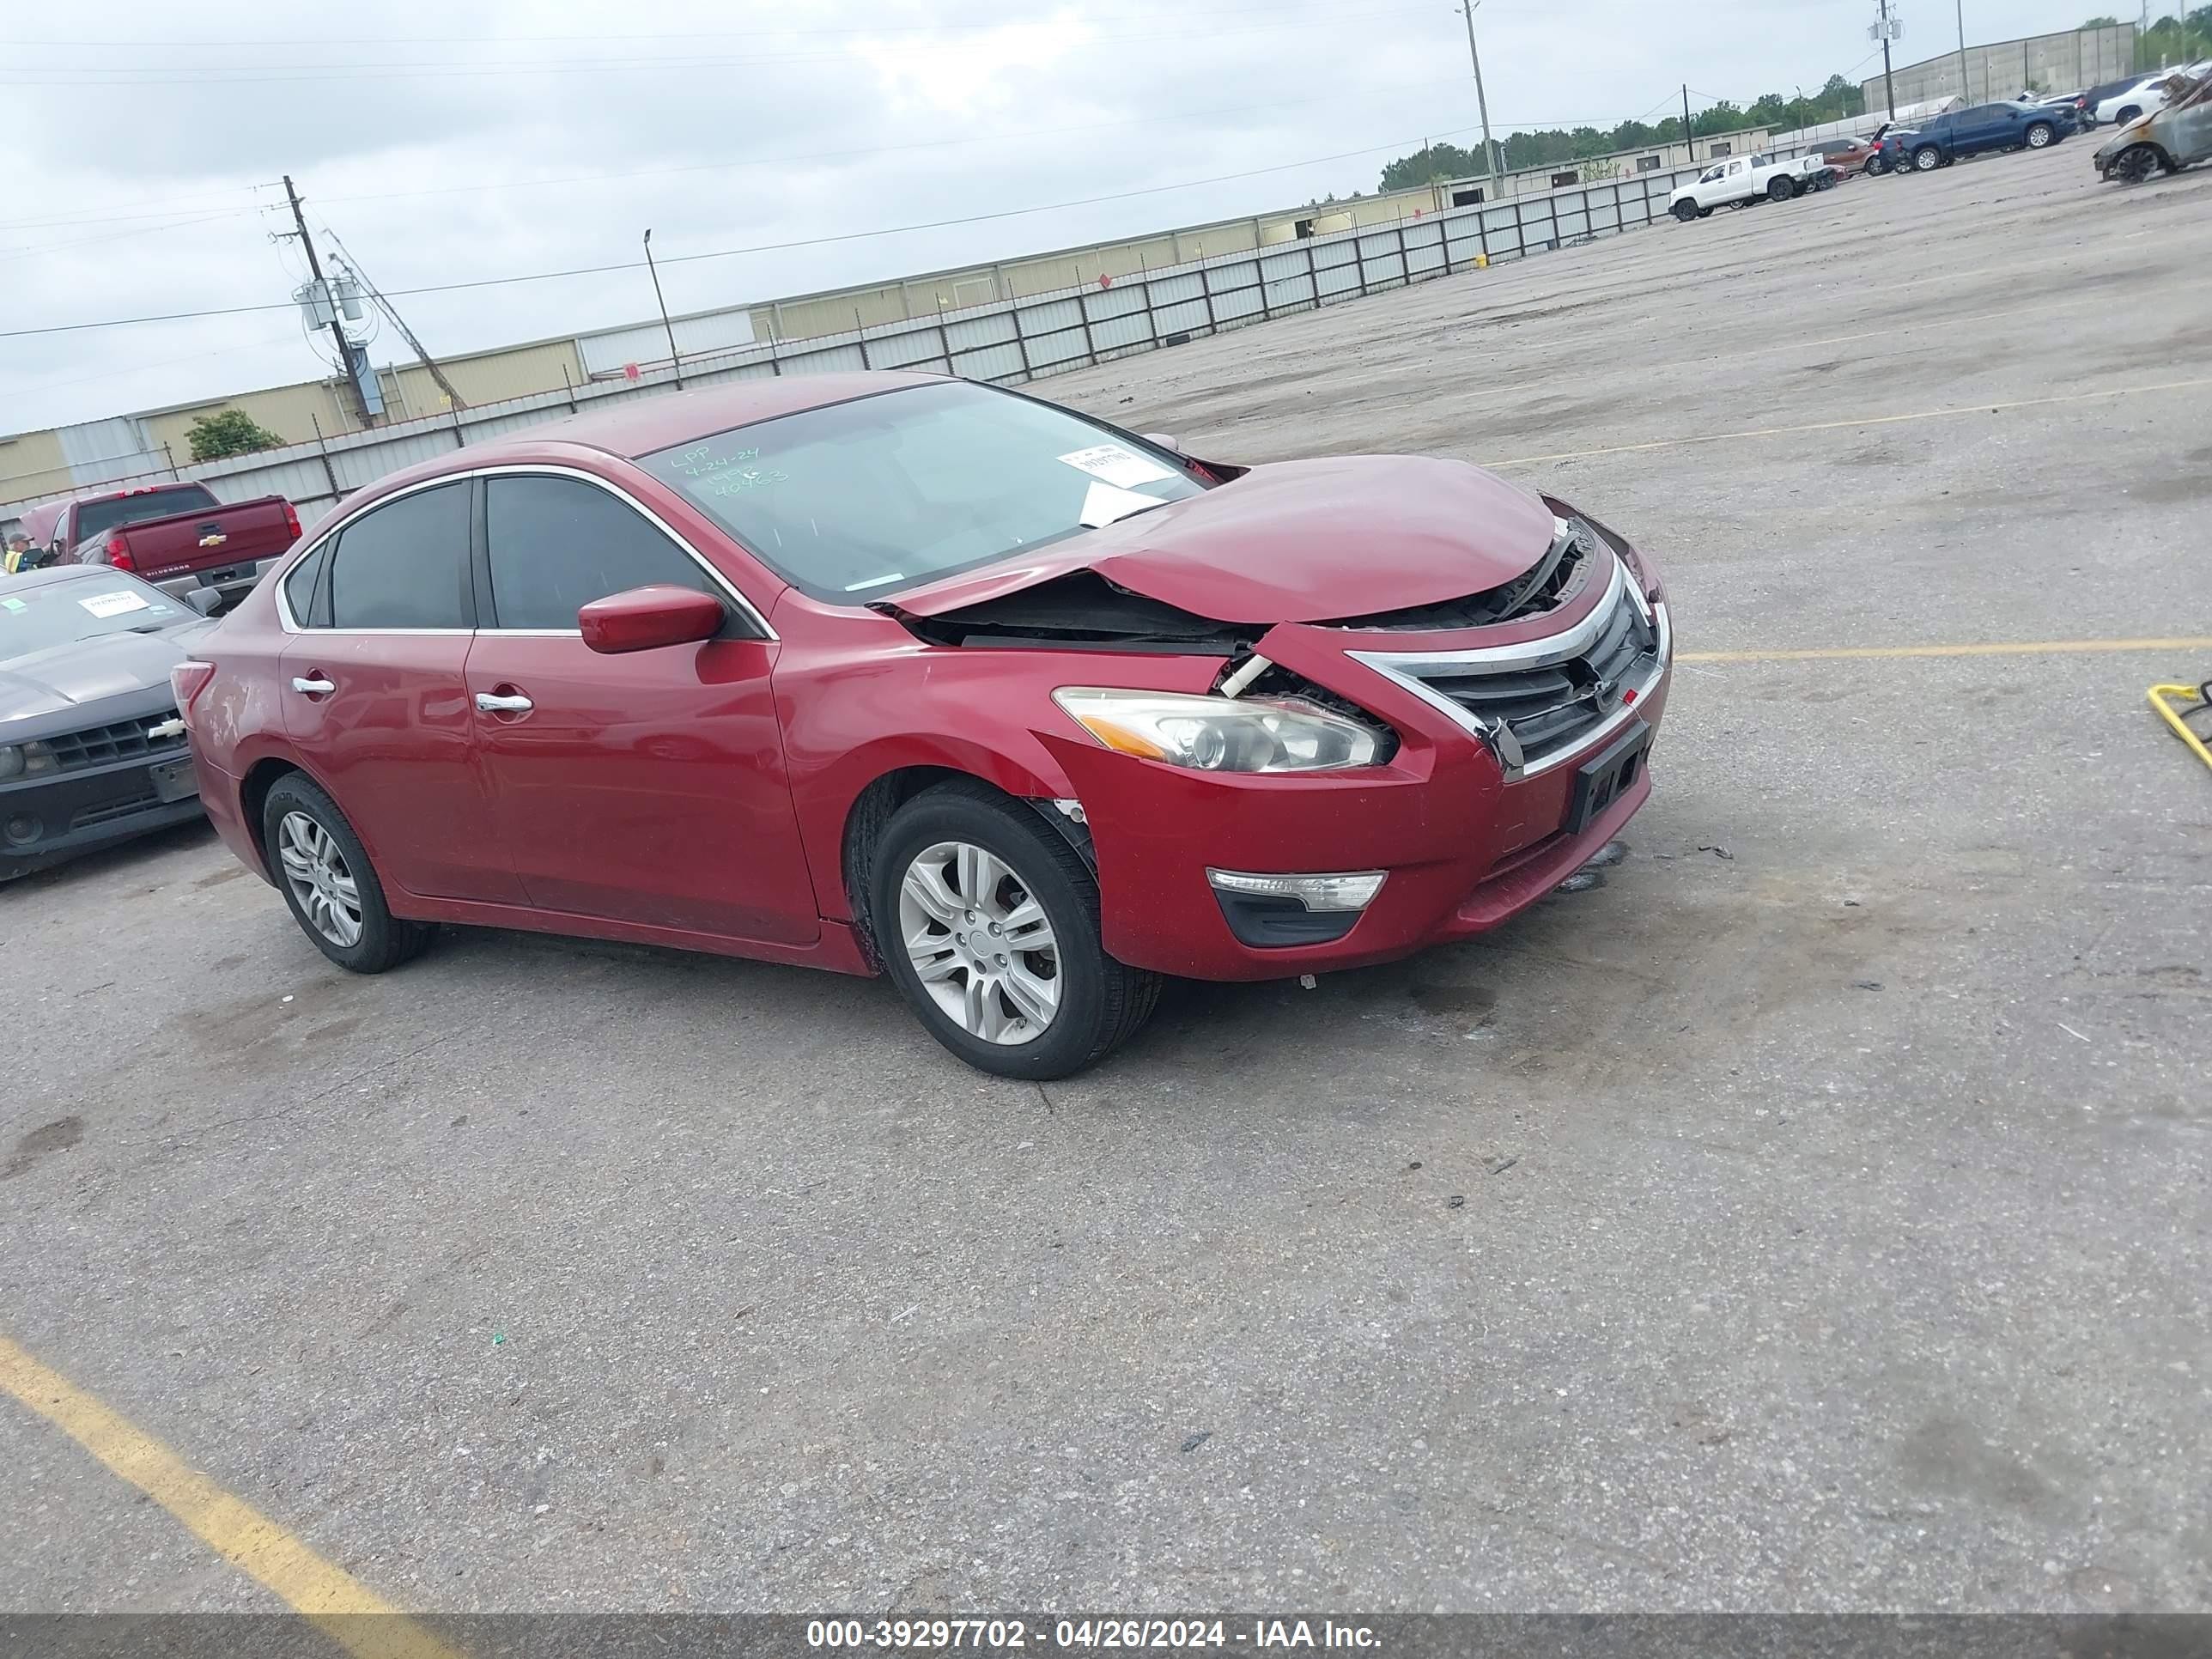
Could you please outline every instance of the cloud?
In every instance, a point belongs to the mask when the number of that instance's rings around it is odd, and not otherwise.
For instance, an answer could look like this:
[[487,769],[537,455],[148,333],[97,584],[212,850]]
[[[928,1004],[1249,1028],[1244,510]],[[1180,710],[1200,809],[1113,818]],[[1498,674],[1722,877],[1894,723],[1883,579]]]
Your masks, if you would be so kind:
[[[824,0],[772,11],[714,0],[404,0],[309,13],[269,0],[110,0],[97,30],[57,9],[39,19],[40,45],[11,46],[10,119],[0,127],[0,328],[285,302],[305,271],[276,182],[285,173],[380,285],[395,289],[635,260],[647,225],[660,256],[797,241],[1171,185],[1348,151],[1346,159],[1085,207],[664,267],[671,308],[691,311],[1279,208],[1328,192],[1373,188],[1383,161],[1430,137],[1468,143],[1476,120],[1461,17],[1445,0],[1058,0],[1044,9],[991,0]],[[1671,101],[1680,82],[1738,101],[1853,70],[1869,51],[1863,0],[1716,0],[1696,17],[1626,0],[1486,0],[1477,13],[1493,124],[1607,125]],[[328,366],[284,309],[173,324],[0,339],[0,431],[28,428],[320,375]],[[452,354],[641,320],[653,311],[642,270],[417,296],[403,306],[432,349]],[[2004,25],[2029,31],[2075,25],[2079,7],[2021,0]],[[1929,56],[1950,44],[1932,21],[1905,57]],[[408,355],[389,331],[371,349],[378,362]]]

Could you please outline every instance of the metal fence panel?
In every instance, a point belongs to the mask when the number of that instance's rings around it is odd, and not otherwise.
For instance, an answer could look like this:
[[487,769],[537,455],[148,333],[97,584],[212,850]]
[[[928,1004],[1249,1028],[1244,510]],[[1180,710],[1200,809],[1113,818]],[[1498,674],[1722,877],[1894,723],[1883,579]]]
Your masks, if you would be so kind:
[[1157,308],[1153,315],[1159,337],[1164,342],[1179,334],[1194,335],[1211,331],[1210,319],[1203,301],[1194,300]]
[[982,380],[1009,380],[1019,379],[1026,373],[1018,347],[1008,343],[982,346],[953,353],[954,373],[966,379]]
[[1012,342],[1014,336],[1014,322],[1011,313],[1001,312],[993,314],[968,318],[945,325],[945,341],[956,353],[965,349]]
[[[1117,350],[1136,344],[1151,343],[1154,337],[1154,323],[1157,313],[1148,314],[1139,305],[1139,308],[1091,323],[1091,337],[1095,349],[1101,350]],[[1143,295],[1135,295],[1140,301]]]

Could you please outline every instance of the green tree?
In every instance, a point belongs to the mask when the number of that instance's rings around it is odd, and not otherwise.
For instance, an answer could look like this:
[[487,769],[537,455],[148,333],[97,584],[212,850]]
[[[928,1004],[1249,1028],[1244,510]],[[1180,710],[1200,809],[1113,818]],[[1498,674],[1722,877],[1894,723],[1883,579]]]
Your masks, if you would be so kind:
[[229,409],[194,418],[187,434],[192,459],[197,462],[209,461],[283,446],[284,439],[258,424],[242,410]]
[[2098,15],[2087,20],[2079,27],[2084,30],[2118,27],[2120,22],[2118,18],[2108,15]]

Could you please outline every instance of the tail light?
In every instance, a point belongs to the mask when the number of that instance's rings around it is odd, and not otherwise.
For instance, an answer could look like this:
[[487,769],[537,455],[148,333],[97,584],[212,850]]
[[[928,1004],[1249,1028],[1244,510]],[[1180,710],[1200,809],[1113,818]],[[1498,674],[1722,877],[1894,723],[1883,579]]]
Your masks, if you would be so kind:
[[114,568],[128,571],[136,569],[136,562],[125,536],[119,532],[111,535],[105,545],[104,550],[107,562]]
[[301,536],[302,528],[301,520],[295,507],[287,500],[283,504],[283,512],[289,538],[295,542]]
[[193,702],[211,681],[216,671],[215,664],[195,659],[187,659],[174,665],[170,672],[170,680],[177,708],[189,732],[193,726]]

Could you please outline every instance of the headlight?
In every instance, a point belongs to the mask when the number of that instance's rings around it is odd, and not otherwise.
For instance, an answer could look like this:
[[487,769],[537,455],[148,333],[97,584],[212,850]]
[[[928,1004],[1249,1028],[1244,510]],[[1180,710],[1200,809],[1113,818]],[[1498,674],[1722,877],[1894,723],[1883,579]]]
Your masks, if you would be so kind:
[[1054,702],[1108,748],[1194,769],[1249,774],[1321,771],[1376,764],[1383,750],[1382,733],[1312,704],[1293,699],[1248,699],[1074,687],[1055,690]]
[[0,745],[0,781],[12,780],[22,775],[25,769],[22,750],[15,745]]

